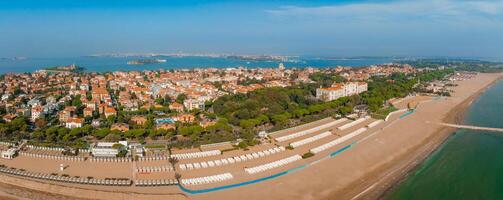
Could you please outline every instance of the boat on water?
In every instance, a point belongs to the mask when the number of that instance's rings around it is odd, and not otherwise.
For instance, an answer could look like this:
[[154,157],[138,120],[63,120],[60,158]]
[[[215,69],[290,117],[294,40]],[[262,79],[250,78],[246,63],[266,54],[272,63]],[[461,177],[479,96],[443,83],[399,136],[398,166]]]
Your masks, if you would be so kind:
[[127,64],[130,65],[136,65],[151,64],[164,63],[168,61],[164,59],[145,59],[143,60],[138,60],[128,61]]

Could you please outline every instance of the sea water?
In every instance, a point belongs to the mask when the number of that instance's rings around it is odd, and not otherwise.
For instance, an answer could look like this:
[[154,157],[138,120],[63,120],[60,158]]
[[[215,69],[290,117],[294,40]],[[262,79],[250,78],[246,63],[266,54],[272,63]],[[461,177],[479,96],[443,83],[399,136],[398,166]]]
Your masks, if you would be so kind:
[[[31,58],[19,60],[7,59],[0,59],[0,74],[11,72],[31,72],[48,67],[69,65],[74,64],[83,67],[88,71],[96,72],[117,71],[146,70],[169,69],[176,69],[207,68],[211,67],[220,68],[236,67],[259,68],[275,68],[279,66],[280,61],[251,61],[218,57],[188,56],[184,57],[168,56],[164,56],[148,58],[144,57],[120,57],[100,56],[96,57],[92,56],[84,56],[82,57],[56,58]],[[392,62],[392,58],[372,58],[350,59],[305,58],[303,57],[282,62],[287,68],[292,67],[302,68],[303,67],[324,67],[347,66],[355,67]],[[139,65],[128,65],[127,61],[142,60],[143,59],[167,59],[166,63],[158,63]]]
[[[503,199],[503,133],[482,132],[470,130],[460,130],[455,133],[405,180],[393,191],[385,198],[390,200],[415,199],[419,200],[432,199],[452,200],[467,199]],[[503,81],[501,81],[486,91],[478,100],[474,101],[467,113],[463,123],[471,125],[503,128]]]

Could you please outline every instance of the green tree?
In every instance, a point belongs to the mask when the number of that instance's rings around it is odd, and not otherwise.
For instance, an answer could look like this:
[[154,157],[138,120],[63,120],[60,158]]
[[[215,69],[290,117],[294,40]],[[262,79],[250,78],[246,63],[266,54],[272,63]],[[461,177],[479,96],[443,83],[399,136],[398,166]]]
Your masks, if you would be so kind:
[[71,104],[72,106],[76,106],[78,108],[82,106],[81,95],[79,94],[80,95],[76,95],[72,100]]
[[99,129],[93,132],[93,136],[94,136],[99,139],[101,139],[108,135],[110,133],[110,129],[108,128],[101,128],[103,129]]
[[187,98],[187,96],[183,93],[179,94],[176,98],[176,102],[179,103],[183,104],[183,103]]

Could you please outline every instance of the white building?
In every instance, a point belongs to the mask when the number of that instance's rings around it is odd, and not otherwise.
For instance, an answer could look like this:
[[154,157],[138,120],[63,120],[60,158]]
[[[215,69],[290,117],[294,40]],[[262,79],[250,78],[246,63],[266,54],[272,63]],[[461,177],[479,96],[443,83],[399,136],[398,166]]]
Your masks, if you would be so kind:
[[89,91],[90,87],[89,89],[89,85],[85,84],[83,84],[79,86],[80,90],[82,90]]
[[261,138],[265,138],[270,134],[265,131],[260,131],[258,134],[259,137]]
[[3,94],[1,98],[2,102],[3,101],[9,100],[7,99],[12,95],[8,94]]
[[43,107],[39,105],[35,105],[37,106],[32,107],[31,112],[31,121],[35,121],[43,115]]
[[193,110],[194,109],[204,110],[205,108],[205,102],[200,100],[192,99],[186,99],[183,103],[184,107],[189,111]]
[[70,129],[77,128],[81,128],[83,124],[83,119],[79,118],[68,118],[66,124],[65,122],[65,127]]
[[114,145],[117,144],[122,144],[122,148],[124,148],[128,146],[128,145],[127,141],[122,141],[117,143],[113,142],[98,142],[91,150],[93,156],[96,157],[116,157],[117,155],[122,149],[118,148],[114,148]]
[[285,70],[285,67],[283,63],[279,63],[278,68],[280,70]]
[[141,144],[137,143],[133,143],[129,145],[129,149],[130,149],[132,155],[140,157],[144,157],[145,152],[144,148]]
[[316,97],[324,101],[330,101],[335,100],[339,98],[354,95],[359,94],[368,90],[368,86],[366,82],[349,82],[343,84],[337,83],[332,85],[332,87],[326,88],[318,88],[316,91]]
[[11,148],[6,151],[4,151],[1,153],[1,157],[4,159],[13,159],[17,154],[17,149],[13,148]]
[[27,104],[29,106],[33,107],[37,106],[41,106],[42,104],[42,102],[38,99],[32,99],[28,101]]
[[366,82],[348,82],[350,83],[346,83],[343,85],[345,96],[349,96],[359,94],[368,90],[368,86]]

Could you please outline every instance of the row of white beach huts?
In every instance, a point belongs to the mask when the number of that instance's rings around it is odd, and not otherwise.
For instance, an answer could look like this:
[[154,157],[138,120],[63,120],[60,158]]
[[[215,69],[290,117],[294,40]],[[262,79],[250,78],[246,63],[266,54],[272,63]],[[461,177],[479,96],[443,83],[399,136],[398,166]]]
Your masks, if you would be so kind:
[[249,168],[245,168],[245,171],[249,174],[253,174],[261,172],[275,168],[286,165],[291,163],[302,159],[302,156],[301,156],[297,154],[292,156],[279,160],[265,164],[254,167]]
[[281,152],[286,150],[285,147],[279,146],[281,147],[276,147],[257,152],[255,152],[238,156],[231,157],[214,160],[200,162],[181,164],[178,165],[181,170],[190,170],[197,169],[214,167],[227,165],[248,160],[257,159],[255,158],[263,157]]
[[192,178],[182,179],[180,180],[181,184],[186,185],[195,185],[206,184],[224,181],[228,180],[233,179],[233,175],[230,173],[225,173],[216,175],[202,177]]
[[85,161],[86,159],[85,157],[73,156],[54,155],[42,154],[38,154],[23,152],[19,152],[19,155],[24,156],[36,158],[52,159],[56,160],[75,161]]
[[45,180],[70,183],[81,184],[99,185],[114,186],[131,186],[131,180],[127,179],[98,179],[90,178],[74,177],[64,176],[49,174],[30,172],[22,170],[0,167],[0,172],[13,175]]
[[167,186],[174,185],[178,184],[178,181],[175,179],[158,179],[156,180],[136,180],[134,181],[134,185],[140,187],[158,186]]
[[306,135],[334,126],[343,122],[347,121],[347,119],[346,118],[343,118],[336,120],[316,127],[301,131],[291,134],[276,138],[275,139],[276,141],[281,142],[282,142]]
[[171,157],[179,159],[185,159],[200,158],[212,156],[221,155],[221,151],[219,150],[211,150],[209,151],[196,152],[184,153],[176,154],[172,154]]
[[167,166],[149,166],[139,167],[135,169],[135,172],[140,173],[144,173],[161,172],[166,172],[173,171],[173,168],[170,166],[165,165]]

